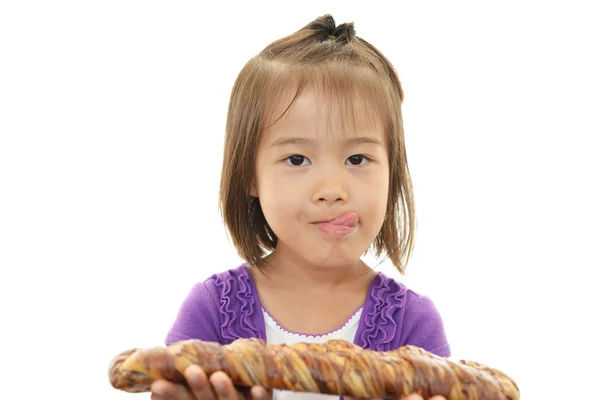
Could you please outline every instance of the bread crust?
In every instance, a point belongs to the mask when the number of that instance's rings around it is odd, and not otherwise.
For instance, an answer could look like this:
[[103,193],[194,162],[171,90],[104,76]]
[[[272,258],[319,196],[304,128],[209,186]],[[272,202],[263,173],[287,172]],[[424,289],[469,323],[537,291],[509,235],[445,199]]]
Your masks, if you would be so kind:
[[237,387],[250,387],[258,385],[273,389],[329,394],[360,398],[398,399],[415,392],[426,398],[436,395],[443,395],[449,400],[517,400],[521,397],[516,383],[505,373],[476,362],[462,360],[456,363],[414,346],[404,346],[392,351],[380,352],[363,349],[356,345],[342,340],[331,340],[321,344],[301,343],[290,345],[268,344],[259,338],[239,339],[228,345],[197,340],[181,341],[168,346],[145,349],[131,349],[118,354],[109,364],[109,380],[114,388],[133,393],[148,392],[153,381],[163,379],[176,383],[186,384],[183,373],[187,367],[193,364],[198,365],[209,375],[217,371],[224,371]]

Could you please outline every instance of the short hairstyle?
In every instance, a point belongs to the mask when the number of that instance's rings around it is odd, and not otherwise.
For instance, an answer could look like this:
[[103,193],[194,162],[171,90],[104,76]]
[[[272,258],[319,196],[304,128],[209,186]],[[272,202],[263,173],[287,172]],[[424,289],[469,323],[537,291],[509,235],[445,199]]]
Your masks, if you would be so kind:
[[386,134],[389,160],[389,186],[386,212],[382,228],[365,254],[372,248],[378,258],[383,251],[402,275],[413,250],[415,219],[413,189],[406,156],[401,107],[404,96],[400,81],[392,64],[377,48],[355,34],[354,23],[345,23],[337,26],[330,15],[323,15],[294,33],[271,43],[257,55],[249,60],[239,73],[232,89],[227,117],[219,200],[219,209],[237,252],[251,266],[264,267],[266,253],[275,249],[278,239],[266,221],[258,199],[249,194],[262,133],[282,116],[273,119],[274,110],[291,89],[293,95],[285,110],[289,109],[299,94],[308,88],[317,88],[330,99],[333,106],[352,110],[357,95],[368,110],[379,117]]

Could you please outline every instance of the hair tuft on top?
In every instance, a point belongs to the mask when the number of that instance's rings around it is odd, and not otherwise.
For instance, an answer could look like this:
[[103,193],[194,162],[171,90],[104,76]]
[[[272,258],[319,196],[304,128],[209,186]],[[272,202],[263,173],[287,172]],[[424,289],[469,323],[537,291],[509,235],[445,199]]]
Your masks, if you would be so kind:
[[347,23],[343,23],[338,26],[337,27],[334,19],[331,15],[327,14],[316,19],[304,27],[305,29],[312,30],[324,41],[327,40],[334,40],[346,44],[356,37],[356,33],[353,22]]

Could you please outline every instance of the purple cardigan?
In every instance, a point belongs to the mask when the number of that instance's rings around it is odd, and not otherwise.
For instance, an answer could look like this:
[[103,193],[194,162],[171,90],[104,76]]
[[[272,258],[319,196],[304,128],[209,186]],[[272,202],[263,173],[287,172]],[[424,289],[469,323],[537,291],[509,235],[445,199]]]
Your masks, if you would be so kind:
[[[265,323],[261,306],[255,284],[247,266],[243,264],[237,268],[215,274],[206,280],[195,285],[182,304],[174,323],[166,338],[166,345],[182,340],[195,339],[228,344],[239,338],[249,338],[254,337],[266,340]],[[392,350],[404,345],[414,345],[443,357],[450,357],[450,347],[447,341],[441,316],[432,301],[427,297],[418,294],[391,278],[379,272],[371,283],[360,320],[354,343],[363,348],[379,351]]]

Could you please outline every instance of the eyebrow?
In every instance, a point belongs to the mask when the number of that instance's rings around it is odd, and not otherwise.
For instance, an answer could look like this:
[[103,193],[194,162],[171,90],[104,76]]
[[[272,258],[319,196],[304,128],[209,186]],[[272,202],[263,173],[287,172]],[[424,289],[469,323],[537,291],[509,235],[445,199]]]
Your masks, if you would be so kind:
[[[289,138],[283,138],[275,140],[271,143],[269,147],[272,147],[288,145],[313,145],[315,140],[305,138],[297,137],[291,137]],[[358,138],[349,138],[344,141],[343,146],[347,146],[359,144],[363,143],[379,145],[379,146],[384,147],[382,143],[378,139],[370,137],[360,137]]]

